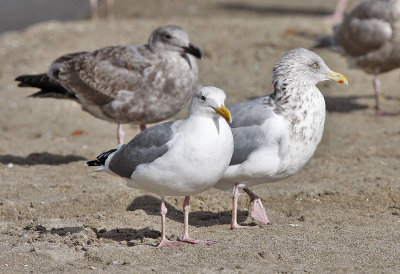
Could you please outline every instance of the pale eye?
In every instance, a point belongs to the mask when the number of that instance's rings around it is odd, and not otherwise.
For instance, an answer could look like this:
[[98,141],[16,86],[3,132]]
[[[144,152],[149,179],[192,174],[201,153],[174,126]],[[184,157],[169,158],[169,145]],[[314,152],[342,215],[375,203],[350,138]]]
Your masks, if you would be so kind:
[[206,97],[205,96],[201,96],[201,100],[204,101],[205,101]]
[[311,66],[314,68],[318,68],[319,67],[318,63],[315,63]]

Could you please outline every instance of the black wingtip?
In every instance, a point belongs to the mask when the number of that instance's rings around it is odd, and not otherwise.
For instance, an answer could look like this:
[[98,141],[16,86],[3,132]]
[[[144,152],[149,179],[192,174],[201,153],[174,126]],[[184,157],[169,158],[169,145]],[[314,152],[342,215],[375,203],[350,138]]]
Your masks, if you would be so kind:
[[97,160],[94,160],[86,162],[86,166],[101,166],[100,162]]
[[15,78],[18,83],[18,87],[30,87],[39,88],[39,91],[27,97],[34,98],[48,98],[65,99],[69,99],[77,101],[77,97],[71,92],[67,90],[59,84],[53,81],[49,78],[47,74],[39,74],[35,75],[21,75]]
[[116,151],[118,149],[113,149],[106,152],[101,153],[100,155],[96,157],[98,159],[86,162],[86,166],[104,166],[107,159],[109,155]]
[[19,84],[29,84],[33,82],[37,82],[44,79],[44,77],[48,77],[47,76],[46,74],[38,74],[34,75],[24,74],[26,75],[21,75],[17,76],[14,80],[22,83]]
[[[44,97],[42,96],[43,92],[44,91],[41,91],[37,92],[27,96],[27,98]],[[18,86],[20,86],[19,84]]]

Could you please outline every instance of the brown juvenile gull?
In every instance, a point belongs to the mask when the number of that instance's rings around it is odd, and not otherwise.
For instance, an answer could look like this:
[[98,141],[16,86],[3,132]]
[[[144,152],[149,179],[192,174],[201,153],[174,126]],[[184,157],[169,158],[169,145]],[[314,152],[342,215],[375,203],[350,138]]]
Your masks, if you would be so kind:
[[203,244],[208,245],[215,242],[198,240],[190,238],[188,231],[189,203],[190,195],[199,193],[213,186],[221,178],[229,164],[233,151],[233,136],[227,121],[231,121],[231,115],[224,105],[225,93],[220,89],[213,87],[204,87],[194,95],[189,108],[189,116],[184,119],[166,123],[147,129],[139,134],[127,144],[99,155],[96,160],[87,162],[87,166],[99,166],[98,171],[104,171],[122,177],[127,180],[128,187],[138,188],[161,195],[161,216],[162,240],[158,247],[174,247],[181,246],[182,242],[167,241],[165,234],[165,218],[167,211],[165,204],[165,196],[185,196],[183,208],[184,214],[184,228],[182,241],[194,244]]
[[400,67],[400,0],[367,0],[355,6],[346,13],[342,23],[334,28],[334,35],[331,47],[335,48],[348,57],[349,66],[361,69],[367,73],[374,75],[373,80],[376,113],[379,115],[392,115],[400,113],[395,113],[383,112],[380,106],[379,95],[381,84],[378,75]]
[[308,161],[315,151],[322,137],[325,119],[325,104],[324,97],[316,86],[319,81],[333,80],[339,83],[348,83],[346,77],[339,73],[331,71],[318,55],[308,50],[301,48],[296,48],[288,51],[273,68],[273,77],[274,93],[250,101],[233,105],[228,108],[234,118],[231,127],[234,139],[234,151],[230,165],[222,178],[215,187],[224,190],[233,189],[232,229],[241,228],[253,228],[249,226],[242,226],[237,223],[237,203],[240,187],[250,196],[252,202],[251,217],[263,223],[268,224],[269,220],[262,205],[260,198],[248,188],[252,186],[281,180],[298,172]]
[[31,97],[49,97],[65,99],[71,99],[82,105],[82,109],[97,117],[111,122],[118,123],[117,136],[119,143],[123,143],[122,123],[140,124],[141,131],[145,128],[145,124],[157,122],[168,118],[179,112],[195,91],[198,77],[198,68],[194,57],[201,58],[201,51],[190,42],[187,34],[180,26],[166,25],[158,28],[153,31],[148,40],[148,44],[135,46],[115,46],[103,48],[92,52],[80,52],[64,55],[54,61],[46,74],[30,75],[23,75],[16,78],[20,87],[32,87],[41,88],[39,92],[32,94]]

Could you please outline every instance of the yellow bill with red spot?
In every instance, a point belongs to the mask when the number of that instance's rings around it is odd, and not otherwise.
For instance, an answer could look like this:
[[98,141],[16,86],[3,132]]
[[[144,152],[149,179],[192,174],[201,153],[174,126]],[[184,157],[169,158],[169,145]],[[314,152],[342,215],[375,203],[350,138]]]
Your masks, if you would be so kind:
[[334,72],[330,73],[326,73],[324,74],[328,79],[338,82],[336,83],[344,84],[348,85],[348,81],[346,77],[342,74],[337,72]]

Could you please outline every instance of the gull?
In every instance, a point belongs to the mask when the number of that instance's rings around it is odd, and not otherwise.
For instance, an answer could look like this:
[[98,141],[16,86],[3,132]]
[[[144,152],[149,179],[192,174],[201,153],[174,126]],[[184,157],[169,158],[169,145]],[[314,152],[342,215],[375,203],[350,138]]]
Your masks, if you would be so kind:
[[98,118],[119,124],[117,130],[118,144],[123,143],[124,134],[121,124],[126,123],[139,124],[142,131],[147,123],[154,123],[167,119],[179,112],[196,90],[198,71],[197,64],[194,57],[201,58],[201,53],[199,49],[190,43],[187,33],[180,26],[166,25],[154,30],[148,40],[148,44],[135,46],[115,46],[103,48],[92,52],[78,52],[61,56],[52,63],[47,73],[35,75],[21,75],[14,80],[19,81],[19,87],[33,87],[42,89],[29,97],[48,97],[74,100],[81,105],[83,110]]
[[[381,110],[379,94],[380,93],[381,83],[378,77],[381,73],[387,72],[400,67],[400,31],[399,27],[400,23],[400,0],[367,0],[357,5],[346,13],[341,24],[334,27],[334,36],[329,38],[323,37],[320,42],[316,47],[321,47],[328,46],[346,56],[350,67],[354,68],[358,68],[370,74],[373,74],[373,84],[376,114],[381,115],[399,115],[400,113],[395,113],[385,112]],[[323,44],[328,41],[328,45]]]
[[158,125],[147,129],[139,134],[127,144],[121,145],[117,148],[98,155],[97,160],[87,162],[87,166],[100,166],[96,171],[103,171],[125,178],[129,187],[137,188],[161,195],[161,221],[162,239],[157,248],[182,246],[182,242],[171,241],[167,240],[165,232],[165,218],[167,211],[165,204],[165,196],[185,196],[183,207],[184,217],[184,227],[182,241],[194,244],[210,245],[215,242],[193,239],[189,236],[188,229],[189,204],[190,196],[201,192],[213,186],[221,178],[229,164],[233,151],[233,137],[227,121],[231,121],[230,111],[224,106],[225,94],[221,89],[213,87],[203,87],[193,97],[189,109],[189,116],[184,119]]
[[249,226],[242,226],[237,223],[237,203],[240,189],[244,190],[250,197],[252,202],[251,215],[254,219],[266,224],[270,222],[266,214],[259,197],[248,188],[252,186],[281,180],[298,172],[313,155],[322,137],[325,119],[325,104],[324,97],[316,86],[318,82],[329,80],[349,84],[345,76],[329,69],[322,59],[317,54],[302,48],[297,48],[288,51],[273,68],[273,77],[274,93],[250,101],[233,105],[228,108],[234,120],[231,126],[234,139],[234,152],[229,166],[221,180],[214,187],[224,190],[232,189],[233,204],[231,229],[242,228],[253,228]]

